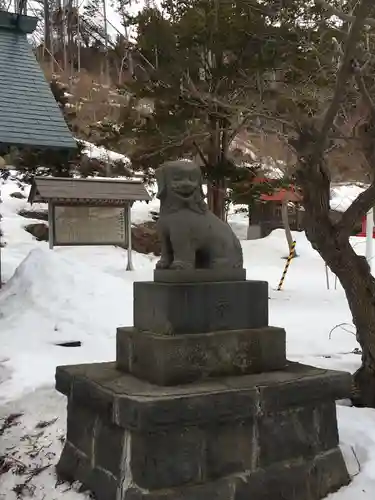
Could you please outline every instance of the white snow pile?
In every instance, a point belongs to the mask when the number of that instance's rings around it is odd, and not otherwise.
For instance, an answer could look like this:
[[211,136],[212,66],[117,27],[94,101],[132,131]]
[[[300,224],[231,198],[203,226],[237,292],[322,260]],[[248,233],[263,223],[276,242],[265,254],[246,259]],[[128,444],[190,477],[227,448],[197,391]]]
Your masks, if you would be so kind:
[[56,343],[78,340],[84,344],[87,352],[83,357],[81,350],[68,349],[72,362],[85,360],[87,353],[93,361],[103,358],[110,360],[114,353],[114,337],[116,326],[128,323],[130,310],[120,306],[124,298],[131,295],[131,283],[112,275],[103,273],[82,263],[78,272],[74,261],[41,248],[35,248],[20,265],[2,293],[1,300],[1,310],[7,313],[1,320],[1,330],[9,332],[2,341],[2,355],[10,359],[7,365],[14,372],[14,376],[6,383],[0,386],[0,398],[10,394],[15,395],[20,388],[30,390],[45,383],[46,378],[52,380],[56,363],[56,357],[60,359],[62,349]]
[[[135,272],[126,272],[126,251],[117,248],[101,247],[56,248],[51,252],[46,244],[37,242],[22,228],[31,221],[18,215],[19,209],[25,207],[26,201],[9,197],[10,192],[18,190],[16,184],[8,183],[2,187],[2,224],[6,246],[2,251],[4,286],[0,293],[0,500],[16,500],[19,495],[37,500],[82,500],[88,497],[78,491],[78,485],[56,484],[54,468],[62,448],[66,421],[66,399],[54,390],[54,368],[61,364],[114,360],[115,354],[115,334],[117,325],[132,325],[132,285],[134,280],[146,280],[151,278],[156,257],[134,254]],[[276,230],[266,239],[243,242],[244,258],[249,279],[269,280],[270,288],[270,324],[286,327],[288,358],[326,368],[355,371],[360,362],[351,317],[342,288],[334,285],[334,276],[330,275],[330,289],[327,290],[324,263],[308,242],[303,233],[295,233],[299,257],[292,262],[281,293],[276,290],[285,262],[287,247],[283,230]],[[338,418],[341,444],[353,480],[349,486],[328,497],[333,500],[373,499],[375,487],[375,410],[353,408],[342,402],[338,406]],[[133,207],[133,222],[145,220],[156,202],[149,205],[138,203]],[[246,234],[247,217],[238,215],[230,218],[238,235]],[[365,250],[365,240],[353,237],[353,245],[360,254]],[[56,345],[68,341],[81,341],[81,347],[69,348]]]

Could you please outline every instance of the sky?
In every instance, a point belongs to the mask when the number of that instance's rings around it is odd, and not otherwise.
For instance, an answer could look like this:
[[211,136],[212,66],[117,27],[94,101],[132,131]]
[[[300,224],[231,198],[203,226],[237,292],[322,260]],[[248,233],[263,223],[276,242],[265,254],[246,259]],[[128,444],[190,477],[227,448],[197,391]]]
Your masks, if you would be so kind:
[[[105,3],[107,15],[107,28],[109,36],[114,38],[117,34],[121,34],[125,35],[125,31],[121,21],[121,17],[116,11],[111,0],[103,0]],[[29,16],[37,16],[41,9],[42,8],[40,0],[27,0],[27,11]],[[129,13],[133,15],[140,11],[143,7],[145,3],[144,0],[133,0],[132,4],[129,9]],[[101,4],[101,8],[95,16],[95,21],[99,24],[104,25],[104,7],[102,2]],[[78,5],[79,12],[83,12],[87,0],[73,0],[74,5]],[[41,41],[42,32],[38,31],[33,37],[36,43]],[[12,0],[8,0],[9,10],[12,12],[14,3]],[[134,36],[134,30],[130,30],[129,35],[130,37]],[[157,0],[153,3],[160,4],[161,0]]]

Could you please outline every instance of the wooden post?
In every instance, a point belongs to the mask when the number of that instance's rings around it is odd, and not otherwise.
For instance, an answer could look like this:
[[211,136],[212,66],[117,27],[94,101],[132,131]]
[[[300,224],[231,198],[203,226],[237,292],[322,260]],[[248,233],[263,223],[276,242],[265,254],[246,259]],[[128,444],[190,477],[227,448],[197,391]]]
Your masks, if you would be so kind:
[[127,266],[125,270],[130,271],[134,270],[132,259],[132,243],[131,222],[131,203],[129,202],[126,207],[126,217],[127,229],[126,227],[127,235],[128,246],[127,249]]
[[49,232],[48,230],[49,238],[49,249],[52,250],[54,246],[54,208],[52,202],[48,201],[48,222]]

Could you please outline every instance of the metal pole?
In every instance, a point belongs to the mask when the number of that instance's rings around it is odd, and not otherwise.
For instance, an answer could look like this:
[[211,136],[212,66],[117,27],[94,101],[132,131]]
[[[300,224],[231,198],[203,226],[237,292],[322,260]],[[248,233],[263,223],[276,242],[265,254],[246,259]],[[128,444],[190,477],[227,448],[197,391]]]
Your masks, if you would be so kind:
[[128,242],[127,251],[127,266],[126,270],[128,271],[130,270],[134,270],[132,259],[132,243],[131,222],[131,205],[132,204],[128,203],[126,208],[127,212],[127,219],[126,217],[127,225],[127,238]]
[[366,220],[366,259],[371,270],[372,266],[373,246],[373,241],[374,219],[374,215],[373,208],[367,213]]
[[327,264],[325,264],[326,281],[327,289],[328,291],[330,288],[329,272]]

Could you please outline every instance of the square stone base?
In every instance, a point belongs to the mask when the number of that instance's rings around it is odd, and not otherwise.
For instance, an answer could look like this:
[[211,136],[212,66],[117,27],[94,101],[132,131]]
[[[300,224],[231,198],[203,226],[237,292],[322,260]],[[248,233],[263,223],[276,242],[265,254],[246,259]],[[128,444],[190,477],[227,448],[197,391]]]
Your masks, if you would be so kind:
[[169,336],[139,331],[131,327],[117,329],[117,365],[118,369],[132,374],[140,379],[164,386],[182,384],[217,376],[239,375],[265,372],[283,369],[286,364],[286,334],[284,329],[273,327],[235,331],[227,331],[188,335],[175,335]]
[[322,370],[291,362],[284,371],[227,378],[175,387],[157,387],[117,371],[114,363],[57,367],[56,389],[68,396],[68,415],[67,440],[57,468],[58,474],[64,479],[81,481],[85,487],[93,492],[98,500],[307,500],[318,500],[348,483],[349,479],[338,445],[335,399],[345,398],[350,392],[351,376],[345,373]]
[[216,331],[235,330],[244,330],[254,328],[262,328],[268,326],[268,283],[261,281],[241,281],[201,282],[190,283],[140,282],[134,282],[134,327],[138,330],[167,335],[196,334]]
[[206,282],[239,281],[246,280],[246,270],[242,268],[226,268],[222,269],[202,269],[180,270],[166,270],[154,269],[154,282],[175,283],[192,283],[199,282],[201,283]]

